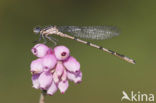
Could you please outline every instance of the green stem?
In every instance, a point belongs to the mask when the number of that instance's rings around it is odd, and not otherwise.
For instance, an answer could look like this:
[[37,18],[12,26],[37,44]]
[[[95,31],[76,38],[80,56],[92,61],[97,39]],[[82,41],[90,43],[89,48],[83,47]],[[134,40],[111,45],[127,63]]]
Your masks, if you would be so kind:
[[41,93],[39,101],[39,103],[45,103],[45,101],[46,91],[43,90]]

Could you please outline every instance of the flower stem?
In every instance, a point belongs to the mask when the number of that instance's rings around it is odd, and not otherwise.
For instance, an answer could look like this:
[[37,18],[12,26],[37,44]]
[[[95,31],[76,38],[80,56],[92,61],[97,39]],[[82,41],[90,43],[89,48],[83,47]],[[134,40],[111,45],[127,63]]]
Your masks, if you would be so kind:
[[46,91],[43,90],[41,93],[39,101],[39,103],[45,103],[45,101]]

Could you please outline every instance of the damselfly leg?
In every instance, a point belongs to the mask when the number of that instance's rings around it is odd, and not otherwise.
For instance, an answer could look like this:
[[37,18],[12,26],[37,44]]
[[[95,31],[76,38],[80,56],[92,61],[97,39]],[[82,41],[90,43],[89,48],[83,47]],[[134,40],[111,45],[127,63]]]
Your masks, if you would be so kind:
[[33,41],[33,43],[36,43],[41,41],[42,37],[41,33],[40,36],[38,40]]
[[45,35],[42,35],[43,40],[44,40],[43,44],[46,44],[47,43],[47,39],[46,41]]
[[48,36],[48,35],[44,36],[50,41],[53,43],[54,43],[55,47],[57,44],[56,40],[57,41],[55,38],[51,37]]

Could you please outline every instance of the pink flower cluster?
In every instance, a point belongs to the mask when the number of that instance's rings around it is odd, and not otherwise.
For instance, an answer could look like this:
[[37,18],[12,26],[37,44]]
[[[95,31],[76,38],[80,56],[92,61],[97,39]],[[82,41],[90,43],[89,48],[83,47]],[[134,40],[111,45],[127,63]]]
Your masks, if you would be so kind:
[[68,81],[69,80],[73,81],[74,83],[78,83],[82,81],[82,73],[80,70],[80,65],[79,63],[74,57],[70,56],[70,52],[68,48],[64,46],[58,46],[53,49],[55,50],[53,50],[45,45],[43,44],[36,44],[31,50],[34,55],[38,57],[37,59],[32,61],[31,63],[31,67],[32,79],[33,87],[37,89],[46,90],[47,92],[47,94],[52,95],[59,89],[61,93],[65,93],[68,87],[69,86]]

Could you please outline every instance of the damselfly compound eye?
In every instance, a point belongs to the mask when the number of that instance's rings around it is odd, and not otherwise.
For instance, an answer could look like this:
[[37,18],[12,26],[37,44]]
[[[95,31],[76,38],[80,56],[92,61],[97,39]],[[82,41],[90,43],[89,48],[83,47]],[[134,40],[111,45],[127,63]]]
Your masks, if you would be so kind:
[[37,27],[33,29],[33,31],[35,34],[39,34],[41,30],[41,28],[39,27]]

